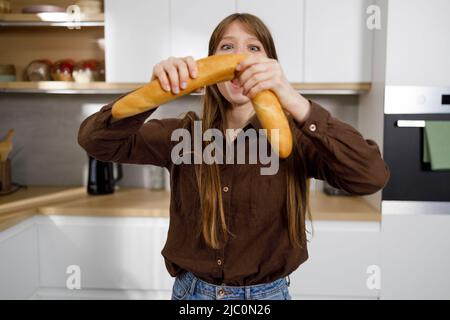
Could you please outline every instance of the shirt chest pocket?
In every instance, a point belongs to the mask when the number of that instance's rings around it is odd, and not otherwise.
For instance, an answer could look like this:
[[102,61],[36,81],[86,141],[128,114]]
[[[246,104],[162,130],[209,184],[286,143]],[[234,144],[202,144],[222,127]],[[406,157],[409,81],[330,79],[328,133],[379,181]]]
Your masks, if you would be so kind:
[[286,190],[286,183],[282,176],[274,175],[258,175],[260,174],[252,176],[250,195],[251,193],[251,214],[252,218],[257,225],[269,225],[275,221],[282,218],[285,214]]

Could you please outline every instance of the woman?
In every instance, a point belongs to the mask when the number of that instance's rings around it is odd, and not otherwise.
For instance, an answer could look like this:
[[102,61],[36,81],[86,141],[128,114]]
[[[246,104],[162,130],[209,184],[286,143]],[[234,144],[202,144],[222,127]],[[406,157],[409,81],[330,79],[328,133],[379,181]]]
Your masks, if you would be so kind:
[[[172,141],[171,134],[175,129],[185,128],[192,132],[197,115],[190,111],[181,119],[146,120],[155,109],[119,121],[112,118],[111,107],[117,99],[83,121],[79,133],[79,144],[91,155],[100,160],[125,163],[152,164],[167,168],[171,176],[170,224],[167,241],[162,251],[168,272],[175,278],[171,299],[290,299],[288,276],[307,259],[305,220],[308,209],[308,179],[314,177],[353,194],[363,195],[373,193],[383,188],[389,178],[389,171],[375,142],[364,138],[353,127],[332,117],[328,111],[316,103],[304,98],[291,87],[279,65],[272,37],[261,20],[251,14],[232,14],[223,20],[214,30],[209,43],[209,55],[243,53],[251,55],[238,65],[239,76],[235,79],[207,87],[203,100],[202,131],[215,128],[223,132],[227,129],[240,129],[239,134],[245,134],[248,130],[261,128],[250,99],[262,90],[272,90],[277,96],[288,117],[294,141],[293,151],[288,158],[279,160],[279,168],[275,175],[261,175],[262,162],[243,164],[175,164],[171,158],[171,151],[176,142]],[[177,93],[184,88],[187,79],[196,77],[197,65],[191,57],[166,59],[154,66],[152,79],[158,79],[162,87]]]

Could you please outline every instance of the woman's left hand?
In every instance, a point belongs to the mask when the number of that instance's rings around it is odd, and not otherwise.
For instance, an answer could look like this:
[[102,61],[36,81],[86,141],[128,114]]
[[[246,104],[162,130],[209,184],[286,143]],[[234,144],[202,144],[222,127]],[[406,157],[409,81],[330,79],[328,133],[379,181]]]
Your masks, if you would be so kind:
[[309,110],[309,101],[300,95],[290,84],[277,60],[268,58],[263,56],[252,55],[239,63],[236,70],[240,73],[239,80],[243,89],[243,94],[251,99],[258,93],[265,90],[270,90],[274,92],[278,98],[282,107],[294,116],[299,121],[303,121]]

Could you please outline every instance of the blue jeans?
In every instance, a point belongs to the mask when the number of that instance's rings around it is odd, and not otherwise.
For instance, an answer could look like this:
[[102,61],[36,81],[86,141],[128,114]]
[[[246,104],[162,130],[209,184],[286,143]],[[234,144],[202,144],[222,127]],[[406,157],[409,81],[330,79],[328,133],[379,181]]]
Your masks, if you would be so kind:
[[286,278],[281,278],[269,283],[247,286],[228,286],[211,284],[200,279],[190,272],[184,272],[176,277],[175,280],[172,291],[172,300],[292,300],[288,290],[289,282]]

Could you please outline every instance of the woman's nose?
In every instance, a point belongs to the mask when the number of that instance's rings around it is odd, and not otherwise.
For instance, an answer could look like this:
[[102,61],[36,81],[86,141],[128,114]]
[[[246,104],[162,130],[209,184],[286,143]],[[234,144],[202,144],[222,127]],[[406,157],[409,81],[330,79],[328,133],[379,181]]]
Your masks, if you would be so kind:
[[235,54],[242,54],[246,53],[246,49],[245,46],[241,45],[238,46],[237,45],[234,51]]

